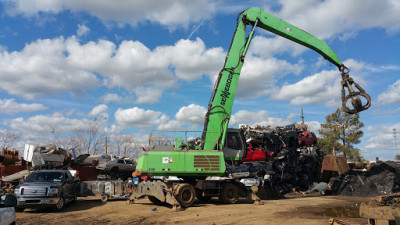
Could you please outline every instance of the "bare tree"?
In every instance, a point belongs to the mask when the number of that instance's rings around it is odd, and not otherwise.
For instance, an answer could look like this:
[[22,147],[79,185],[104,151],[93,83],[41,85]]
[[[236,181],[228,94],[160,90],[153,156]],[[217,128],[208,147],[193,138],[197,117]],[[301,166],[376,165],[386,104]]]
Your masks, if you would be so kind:
[[0,130],[0,137],[1,145],[2,149],[6,148],[10,148],[14,145],[16,141],[20,139],[21,135],[19,132],[6,129],[2,129],[4,130]]
[[114,146],[114,150],[116,151],[113,151],[116,155],[121,156],[132,157],[136,156],[136,146],[135,141],[133,135],[113,135],[111,139],[113,143],[112,142],[112,146]]
[[113,143],[114,147],[112,152],[118,156],[122,155],[121,154],[121,151],[123,143],[123,140],[121,135],[113,135],[111,139]]
[[101,125],[99,121],[95,120],[86,123],[76,129],[75,128],[74,134],[70,137],[70,141],[73,146],[76,146],[76,150],[80,153],[95,154],[102,152],[102,149],[99,148],[102,146],[103,135],[101,135]]
[[132,135],[123,135],[123,155],[126,156],[132,156],[134,152],[135,148],[135,144],[134,139]]

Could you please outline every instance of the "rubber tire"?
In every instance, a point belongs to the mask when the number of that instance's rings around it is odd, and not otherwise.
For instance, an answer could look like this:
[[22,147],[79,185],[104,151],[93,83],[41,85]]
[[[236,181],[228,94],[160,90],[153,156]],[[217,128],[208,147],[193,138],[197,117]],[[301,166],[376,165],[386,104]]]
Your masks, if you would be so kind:
[[58,200],[57,204],[55,205],[55,209],[58,211],[62,211],[65,207],[65,199],[63,197],[59,197]]
[[225,183],[223,187],[219,197],[220,201],[227,204],[234,204],[238,202],[239,196],[239,188],[235,185],[231,183]]
[[102,195],[101,197],[101,201],[103,204],[107,203],[108,199],[108,196],[106,195]]
[[154,204],[159,205],[163,205],[163,202],[156,198],[157,197],[151,196],[147,196],[150,202],[152,202]]
[[184,184],[180,184],[177,189],[174,196],[182,208],[186,208],[191,206],[195,200],[196,199],[196,195],[194,187],[191,185],[186,183]]

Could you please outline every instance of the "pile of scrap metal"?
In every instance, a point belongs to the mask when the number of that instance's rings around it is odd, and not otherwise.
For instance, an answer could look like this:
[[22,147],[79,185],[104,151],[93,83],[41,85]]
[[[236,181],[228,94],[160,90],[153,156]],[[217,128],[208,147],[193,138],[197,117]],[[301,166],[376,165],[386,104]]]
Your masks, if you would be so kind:
[[71,154],[66,150],[55,145],[47,145],[41,146],[26,144],[24,154],[24,159],[31,164],[33,170],[44,169],[62,168],[66,166],[65,159],[67,158],[71,158]]
[[370,201],[367,203],[361,203],[359,211],[360,217],[368,218],[368,224],[388,224],[386,225],[395,224],[400,224],[400,193],[395,193],[397,194],[383,196],[379,196],[375,199]]
[[388,161],[384,162],[379,162],[371,166],[368,171],[356,170],[350,170],[336,178],[333,183],[331,188],[332,194],[341,195],[346,195],[368,197],[373,197],[382,195],[386,195],[395,193],[400,192],[400,162],[396,161]]
[[269,126],[251,126],[241,125],[240,128],[243,129],[247,142],[251,146],[255,146],[265,152],[265,158],[264,162],[246,162],[244,163],[254,165],[247,168],[252,168],[253,173],[260,173],[261,170],[266,176],[264,187],[268,187],[280,196],[293,191],[307,191],[312,187],[319,177],[323,154],[316,143],[316,138],[306,144],[299,143],[298,136],[309,129],[305,124],[301,126],[294,124],[283,127],[277,127],[273,128]]
[[[28,173],[26,169],[26,161],[22,158],[19,157],[19,151],[14,149],[12,150],[8,150],[10,149],[6,148],[2,150],[0,157],[0,185],[2,188],[7,187],[12,184],[13,181],[17,180],[25,175],[29,174]],[[14,174],[18,174],[17,176]]]

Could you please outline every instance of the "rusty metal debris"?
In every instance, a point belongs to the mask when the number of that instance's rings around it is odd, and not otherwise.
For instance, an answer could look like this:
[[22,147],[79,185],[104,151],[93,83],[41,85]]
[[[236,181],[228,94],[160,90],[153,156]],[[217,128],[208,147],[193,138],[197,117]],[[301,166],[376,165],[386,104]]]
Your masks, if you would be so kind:
[[376,199],[372,200],[367,203],[361,203],[359,212],[361,217],[368,218],[368,224],[388,224],[386,225],[395,224],[400,224],[400,193],[395,193],[397,194],[382,196],[378,196]]

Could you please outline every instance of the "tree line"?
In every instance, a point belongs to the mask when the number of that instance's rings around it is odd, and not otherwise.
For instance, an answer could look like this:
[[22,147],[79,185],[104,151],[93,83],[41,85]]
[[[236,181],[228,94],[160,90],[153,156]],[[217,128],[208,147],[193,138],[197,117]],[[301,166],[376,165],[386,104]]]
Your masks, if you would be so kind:
[[[51,135],[43,136],[31,136],[23,137],[20,132],[7,129],[0,130],[0,146],[2,150],[6,148],[11,149],[19,147],[20,148],[24,148],[24,144],[30,144],[42,146],[48,144],[52,144],[67,150],[74,149],[77,155],[84,154],[89,154],[93,155],[102,154],[111,154],[119,156],[131,157],[136,158],[139,151],[142,151],[142,147],[137,141],[133,134],[118,134],[106,132],[105,133],[104,128],[100,122],[95,120],[93,121],[89,121],[76,128],[67,135],[57,135],[56,129],[51,130]],[[24,149],[16,149],[21,151],[22,153]]]

